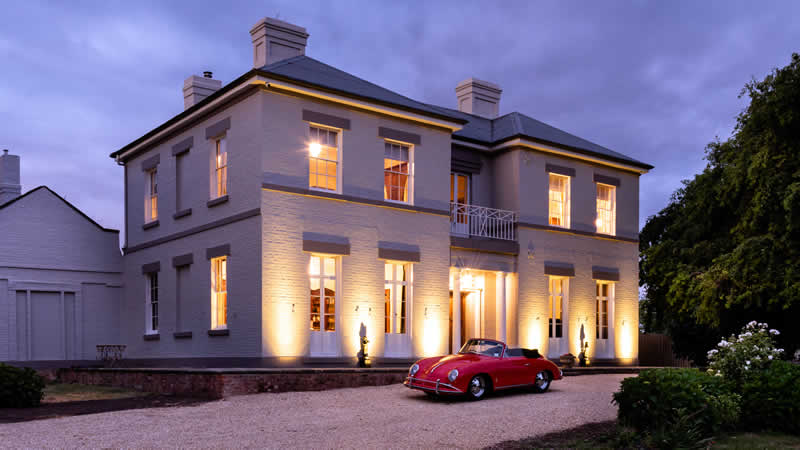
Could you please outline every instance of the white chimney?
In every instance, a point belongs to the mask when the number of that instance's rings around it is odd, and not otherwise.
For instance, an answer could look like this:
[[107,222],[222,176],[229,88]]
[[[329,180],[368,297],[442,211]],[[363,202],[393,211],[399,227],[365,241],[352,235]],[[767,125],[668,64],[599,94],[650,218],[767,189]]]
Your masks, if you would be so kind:
[[206,71],[203,76],[192,75],[185,80],[183,86],[184,104],[184,108],[187,109],[203,100],[221,88],[222,84],[221,80],[213,80],[211,71]]
[[499,106],[502,90],[498,85],[485,81],[474,78],[470,78],[459,83],[455,89],[458,101],[458,109],[463,112],[473,114],[491,119],[498,117]]
[[0,204],[3,204],[21,195],[20,173],[20,156],[8,154],[8,150],[4,150],[0,157]]
[[254,68],[258,68],[299,55],[305,55],[305,49],[309,35],[305,28],[272,18],[265,18],[258,21],[250,30],[253,46]]

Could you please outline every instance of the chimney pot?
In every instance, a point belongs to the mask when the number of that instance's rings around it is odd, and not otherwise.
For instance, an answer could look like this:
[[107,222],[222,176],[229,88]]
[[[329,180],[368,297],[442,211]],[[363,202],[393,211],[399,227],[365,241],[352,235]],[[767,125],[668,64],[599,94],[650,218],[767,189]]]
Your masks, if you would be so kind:
[[210,71],[204,71],[203,73],[203,77],[206,78],[210,79],[213,78],[213,73]]
[[458,109],[463,112],[481,116],[486,118],[493,119],[498,116],[500,99],[503,90],[496,84],[474,78],[470,78],[459,83],[455,89],[458,101]]
[[250,32],[253,46],[254,68],[259,68],[282,60],[301,55],[305,55],[305,50],[309,36],[305,28],[276,19],[267,17],[260,20],[251,28]]

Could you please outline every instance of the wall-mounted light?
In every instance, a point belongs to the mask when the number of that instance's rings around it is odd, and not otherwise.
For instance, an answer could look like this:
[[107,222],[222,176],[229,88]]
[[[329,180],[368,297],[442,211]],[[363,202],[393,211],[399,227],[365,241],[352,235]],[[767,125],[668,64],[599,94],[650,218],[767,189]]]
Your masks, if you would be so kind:
[[319,143],[313,142],[309,144],[309,152],[312,157],[317,157],[320,155],[321,151],[321,146]]
[[295,304],[293,303],[292,302],[291,309],[292,307],[291,312],[293,312],[294,314],[295,310]]

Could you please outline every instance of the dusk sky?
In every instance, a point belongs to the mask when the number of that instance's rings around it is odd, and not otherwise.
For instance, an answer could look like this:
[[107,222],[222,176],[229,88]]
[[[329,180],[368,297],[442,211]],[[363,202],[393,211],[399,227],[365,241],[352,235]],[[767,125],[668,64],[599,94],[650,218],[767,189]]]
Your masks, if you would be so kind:
[[740,2],[726,1],[510,2],[433,1],[419,2],[354,2],[306,3],[297,1],[87,2],[5,2],[0,11],[0,147],[22,156],[22,192],[46,184],[106,227],[123,229],[123,172],[108,155],[183,110],[182,83],[187,76],[209,70],[226,84],[253,67],[249,29],[258,19],[269,15],[305,27],[310,34],[306,55],[417,100],[456,108],[455,85],[470,76],[498,83],[503,89],[500,114],[518,111],[656,167],[640,179],[640,225],[666,205],[672,192],[704,167],[704,147],[716,137],[727,138],[747,100],[737,97],[745,83],[789,62],[791,53],[800,51],[800,1]]

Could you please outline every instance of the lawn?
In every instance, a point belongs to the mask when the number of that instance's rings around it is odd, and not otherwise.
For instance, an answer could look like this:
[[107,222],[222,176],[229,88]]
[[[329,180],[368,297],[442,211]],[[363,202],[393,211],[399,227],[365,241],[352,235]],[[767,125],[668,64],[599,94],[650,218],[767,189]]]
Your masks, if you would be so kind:
[[[630,430],[626,431],[620,429],[615,420],[606,422],[592,423],[562,431],[515,441],[506,441],[490,447],[489,449],[583,449],[606,448],[646,448],[636,438]],[[758,433],[737,433],[716,437],[706,443],[706,448],[717,449],[750,450],[755,449],[800,449],[800,436],[770,432],[760,432]]]
[[44,391],[43,403],[57,403],[96,400],[109,400],[130,398],[151,395],[150,393],[142,392],[121,388],[75,384],[59,384],[48,384]]

